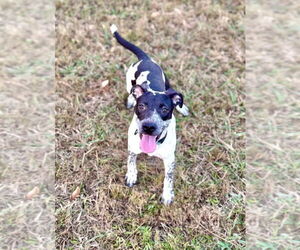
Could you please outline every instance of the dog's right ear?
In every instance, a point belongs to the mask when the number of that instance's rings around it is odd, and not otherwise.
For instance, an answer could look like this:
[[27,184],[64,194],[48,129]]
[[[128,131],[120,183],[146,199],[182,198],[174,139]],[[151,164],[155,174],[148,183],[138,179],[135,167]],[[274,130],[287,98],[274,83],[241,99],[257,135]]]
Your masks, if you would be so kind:
[[145,93],[145,90],[139,85],[134,85],[132,88],[130,93],[135,97],[136,100],[138,98]]

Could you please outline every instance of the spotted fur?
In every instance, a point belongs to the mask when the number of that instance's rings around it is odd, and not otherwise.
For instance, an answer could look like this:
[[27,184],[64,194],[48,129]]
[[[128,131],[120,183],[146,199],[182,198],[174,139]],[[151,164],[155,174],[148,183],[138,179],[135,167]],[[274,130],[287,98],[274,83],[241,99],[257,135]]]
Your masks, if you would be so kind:
[[[138,154],[142,153],[140,146],[141,135],[145,134],[156,137],[156,148],[154,152],[147,155],[159,157],[164,161],[165,172],[164,185],[162,195],[162,202],[166,205],[170,204],[174,198],[174,191],[173,189],[175,165],[176,131],[176,121],[173,113],[174,107],[184,115],[188,115],[188,109],[183,103],[183,96],[171,87],[168,79],[160,66],[143,51],[133,44],[127,41],[119,34],[115,25],[111,25],[111,32],[119,43],[127,49],[134,53],[137,57],[138,61],[129,67],[126,74],[126,88],[129,95],[127,101],[127,108],[134,108],[134,115],[128,131],[128,150],[127,171],[125,179],[127,186],[132,187],[137,181],[137,176],[136,159]],[[151,132],[145,129],[145,124],[151,124]]]

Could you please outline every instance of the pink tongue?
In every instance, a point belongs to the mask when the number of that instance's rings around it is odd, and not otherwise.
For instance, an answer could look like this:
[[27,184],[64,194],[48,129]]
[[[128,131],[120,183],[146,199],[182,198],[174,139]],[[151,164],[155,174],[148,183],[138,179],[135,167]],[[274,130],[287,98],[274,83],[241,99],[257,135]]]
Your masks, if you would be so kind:
[[156,136],[153,136],[142,134],[142,138],[140,142],[140,146],[141,150],[145,153],[151,153],[155,151],[156,147]]

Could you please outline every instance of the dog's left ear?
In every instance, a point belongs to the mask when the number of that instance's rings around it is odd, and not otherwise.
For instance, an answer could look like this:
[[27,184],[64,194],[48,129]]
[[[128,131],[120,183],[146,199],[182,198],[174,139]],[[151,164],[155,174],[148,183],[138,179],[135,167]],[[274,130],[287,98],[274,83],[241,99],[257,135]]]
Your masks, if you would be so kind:
[[142,94],[143,95],[144,92],[145,94],[145,90],[141,87],[143,86],[138,85],[134,85],[132,88],[130,93],[135,97],[135,99],[139,98]]
[[179,93],[173,89],[172,90],[171,88],[167,90],[166,94],[172,99],[173,103],[176,107],[178,104],[181,109],[183,105],[183,95],[180,93]]

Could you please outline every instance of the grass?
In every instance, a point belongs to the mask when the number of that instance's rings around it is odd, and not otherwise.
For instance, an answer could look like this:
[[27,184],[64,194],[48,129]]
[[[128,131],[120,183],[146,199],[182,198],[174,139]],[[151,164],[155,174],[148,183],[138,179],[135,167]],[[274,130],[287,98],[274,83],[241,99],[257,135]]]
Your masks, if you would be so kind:
[[296,44],[300,33],[295,28],[295,24],[300,22],[297,10],[300,4],[291,2],[285,6],[281,2],[267,1],[249,4],[246,23],[249,31],[247,35],[247,42],[250,46],[247,51],[247,59],[249,63],[247,69],[246,87],[247,93],[247,162],[247,233],[248,249],[300,249],[299,226],[300,211],[299,206],[299,149],[298,145],[299,139],[299,89],[298,85],[299,73],[299,50]]
[[[55,93],[52,82],[54,81],[54,48],[55,40],[53,23],[54,7],[49,1],[34,1],[21,0],[17,2],[5,0],[0,2],[1,15],[0,42],[1,50],[0,55],[1,59],[0,76],[0,142],[1,148],[0,163],[0,249],[54,249],[54,228],[55,224],[54,211],[54,135],[55,126],[54,119],[54,111]],[[36,187],[40,190],[40,194],[31,199],[26,199],[25,195]]]
[[[228,3],[204,1],[133,1],[130,5],[123,1],[58,1],[56,3],[56,78],[57,82],[56,129],[56,244],[59,249],[91,249],[100,247],[104,249],[240,249],[245,246],[245,183],[244,179],[245,161],[245,115],[243,85],[244,75],[244,42],[242,20],[244,5],[238,1]],[[186,104],[191,110],[191,116],[183,117],[176,112],[178,137],[175,190],[176,196],[174,204],[167,208],[159,202],[163,179],[163,166],[160,160],[142,155],[138,159],[139,184],[132,189],[124,186],[127,152],[127,131],[133,112],[125,109],[125,69],[136,59],[112,39],[109,30],[110,23],[116,23],[122,35],[140,46],[162,65],[173,86],[184,94]],[[73,201],[68,198],[78,185],[81,189],[80,197]],[[109,86],[101,89],[101,82],[109,79]]]

